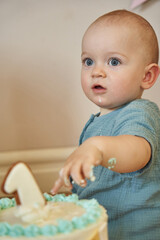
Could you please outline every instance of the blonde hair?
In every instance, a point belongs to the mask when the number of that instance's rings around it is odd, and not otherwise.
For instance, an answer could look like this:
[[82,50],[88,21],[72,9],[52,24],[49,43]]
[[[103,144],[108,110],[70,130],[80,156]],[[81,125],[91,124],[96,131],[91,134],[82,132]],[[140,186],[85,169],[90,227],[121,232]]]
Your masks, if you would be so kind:
[[148,64],[153,63],[154,63],[158,64],[159,56],[159,50],[157,37],[155,32],[153,28],[149,22],[141,16],[132,12],[125,10],[116,10],[103,15],[97,19],[90,25],[88,29],[93,26],[96,25],[104,25],[108,26],[112,24],[124,25],[129,27],[133,29],[133,31],[136,31],[135,38],[138,36],[137,41],[141,41],[142,46],[140,47],[144,47],[145,55],[145,60],[146,58]]

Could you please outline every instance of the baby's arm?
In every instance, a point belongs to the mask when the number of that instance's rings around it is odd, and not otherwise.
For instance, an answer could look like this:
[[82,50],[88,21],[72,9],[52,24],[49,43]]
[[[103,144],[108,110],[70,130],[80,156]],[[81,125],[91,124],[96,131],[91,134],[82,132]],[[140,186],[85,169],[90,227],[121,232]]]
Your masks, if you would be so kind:
[[90,179],[90,173],[92,166],[102,165],[107,168],[111,165],[109,161],[112,157],[116,159],[116,164],[112,170],[116,172],[123,173],[132,172],[138,170],[142,168],[147,164],[150,159],[151,155],[151,147],[147,140],[141,137],[130,135],[123,135],[119,136],[98,136],[92,137],[88,139],[75,150],[69,157],[60,173],[60,177],[56,182],[52,190],[53,194],[57,193],[60,188],[64,185],[70,188],[73,188],[69,180],[70,175],[72,177],[73,181],[82,186],[86,186],[86,178]]

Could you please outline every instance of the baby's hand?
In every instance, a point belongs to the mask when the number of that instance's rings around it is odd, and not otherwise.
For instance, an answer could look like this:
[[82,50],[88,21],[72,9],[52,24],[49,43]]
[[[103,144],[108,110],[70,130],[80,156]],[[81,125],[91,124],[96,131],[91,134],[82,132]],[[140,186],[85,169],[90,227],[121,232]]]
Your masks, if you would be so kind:
[[65,164],[63,168],[61,169],[58,180],[56,181],[54,186],[52,190],[51,191],[52,194],[56,194],[61,187],[64,186],[69,187],[67,188],[72,189],[72,184],[70,181],[70,176],[73,180],[73,181],[82,187],[85,187],[87,182],[86,183],[86,178],[91,180],[92,181],[94,180],[93,171],[93,167],[99,165],[102,161],[102,155],[101,151],[97,148],[95,144],[92,143],[92,139],[91,138],[87,140],[70,155]]

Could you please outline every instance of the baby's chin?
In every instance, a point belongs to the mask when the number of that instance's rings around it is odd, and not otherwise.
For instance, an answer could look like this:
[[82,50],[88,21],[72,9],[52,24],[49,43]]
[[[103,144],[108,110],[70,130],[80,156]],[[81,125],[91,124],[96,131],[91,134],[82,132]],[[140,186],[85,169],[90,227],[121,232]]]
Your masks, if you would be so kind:
[[104,112],[110,112],[122,107],[124,105],[130,101],[120,101],[113,99],[109,101],[109,99],[106,99],[104,95],[102,94],[103,95],[99,95],[92,97],[94,96],[88,96],[86,95],[88,99],[99,107],[101,112],[103,111]]

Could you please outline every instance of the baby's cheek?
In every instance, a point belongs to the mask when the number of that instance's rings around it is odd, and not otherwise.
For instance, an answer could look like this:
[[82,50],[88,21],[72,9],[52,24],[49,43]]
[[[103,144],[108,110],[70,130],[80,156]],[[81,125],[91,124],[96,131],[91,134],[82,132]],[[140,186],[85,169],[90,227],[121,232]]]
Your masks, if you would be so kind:
[[81,78],[81,83],[83,91],[86,93],[89,91],[89,84],[86,78]]

